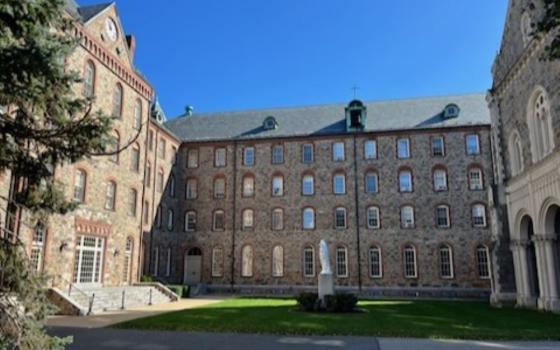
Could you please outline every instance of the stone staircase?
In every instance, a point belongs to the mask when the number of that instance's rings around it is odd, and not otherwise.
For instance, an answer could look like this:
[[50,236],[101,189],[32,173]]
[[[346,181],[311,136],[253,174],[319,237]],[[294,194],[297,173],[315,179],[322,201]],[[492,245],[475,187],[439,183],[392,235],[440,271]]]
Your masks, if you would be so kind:
[[[161,284],[152,284],[150,285],[127,286],[117,287],[83,287],[70,289],[69,293],[65,293],[67,298],[71,300],[87,313],[96,314],[107,311],[111,311],[158,304],[167,303],[178,300],[178,297]],[[90,309],[90,302],[91,304],[91,312]]]

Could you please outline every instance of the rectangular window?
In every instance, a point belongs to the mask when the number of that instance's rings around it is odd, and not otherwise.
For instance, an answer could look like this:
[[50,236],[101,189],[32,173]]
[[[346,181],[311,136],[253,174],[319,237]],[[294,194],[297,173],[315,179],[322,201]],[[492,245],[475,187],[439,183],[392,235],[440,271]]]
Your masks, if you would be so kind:
[[483,180],[482,171],[478,168],[473,168],[469,170],[469,186],[470,190],[481,190],[484,188],[483,184]]
[[436,169],[438,170],[435,170],[433,175],[434,185],[434,190],[437,191],[447,191],[448,187],[447,186],[447,173],[445,170],[441,169]]
[[220,210],[214,212],[213,223],[213,227],[214,231],[223,231],[225,228],[225,223],[224,212]]
[[130,169],[136,172],[139,172],[140,166],[140,149],[134,146],[131,149],[131,160]]
[[281,230],[283,230],[283,210],[281,209],[274,209],[272,212],[272,229],[276,231]]
[[159,172],[158,174],[157,181],[157,186],[158,192],[163,192],[164,186],[164,176],[163,172]]
[[148,201],[145,201],[144,204],[144,211],[143,216],[144,220],[144,224],[147,225],[149,224],[150,216],[149,212],[150,213],[149,209],[150,205]]
[[226,149],[224,148],[216,148],[214,154],[214,163],[215,167],[225,167],[226,165]]
[[448,247],[444,247],[440,248],[440,274],[442,278],[447,279],[453,278],[453,266],[452,253],[450,248]]
[[244,148],[243,157],[243,165],[246,166],[253,166],[255,161],[255,151],[254,147],[246,147]]
[[145,183],[146,187],[148,187],[148,189],[151,185],[151,182],[152,168],[150,163],[148,162],[146,166]]
[[442,157],[445,155],[445,151],[444,138],[441,136],[436,136],[432,138],[432,156],[437,157]]
[[272,196],[283,196],[283,177],[281,176],[275,176],[273,177],[272,186]]
[[449,219],[449,208],[446,206],[438,206],[436,209],[436,223],[437,227],[442,228],[447,228],[450,226]]
[[166,276],[169,277],[171,273],[171,248],[169,248],[167,249],[166,262]]
[[413,207],[409,206],[406,206],[401,208],[401,227],[404,228],[413,228],[414,226],[414,211]]
[[407,138],[402,138],[397,140],[397,157],[400,159],[405,159],[410,158],[410,146],[409,139]]
[[474,205],[472,208],[472,222],[474,227],[486,227],[486,210],[485,206],[481,205]]
[[342,142],[337,142],[332,144],[332,155],[333,161],[338,162],[344,161],[345,159],[345,150],[344,143]]
[[171,164],[175,165],[177,162],[177,148],[174,146],[172,146],[171,153]]
[[379,248],[375,247],[375,248],[370,248],[369,253],[370,277],[375,278],[381,278],[382,276],[381,252]]
[[136,216],[137,204],[137,191],[134,189],[130,189],[129,194],[129,209],[128,214],[131,216]]
[[162,137],[160,140],[158,152],[158,156],[162,159],[165,159],[166,149],[166,142]]
[[243,184],[242,193],[243,197],[252,197],[254,194],[254,180],[255,182],[254,177],[250,176],[245,176],[243,179]]
[[247,209],[243,211],[242,218],[242,225],[243,229],[252,229],[254,226],[254,214],[253,210],[249,209]]
[[281,145],[275,145],[272,150],[272,163],[275,164],[282,164],[284,161],[283,146]]
[[148,147],[149,151],[153,151],[154,137],[154,132],[153,130],[149,130],[148,141]]
[[167,216],[167,228],[170,232],[173,229],[174,225],[174,212],[172,209],[168,209]]
[[192,211],[190,211],[186,213],[185,218],[185,231],[187,232],[191,232],[196,230],[196,212]]
[[367,160],[377,159],[377,150],[376,141],[374,140],[366,140],[364,144],[364,158]]
[[214,198],[218,199],[225,198],[225,191],[226,183],[225,178],[216,178],[214,181]]
[[336,249],[336,273],[337,277],[346,277],[348,276],[347,265],[347,253],[346,248],[340,247]]
[[467,154],[470,155],[476,155],[480,154],[479,138],[477,134],[470,134],[466,136],[466,146]]
[[367,173],[365,179],[366,193],[370,194],[377,193],[378,191],[378,181],[377,174],[373,173]]
[[484,279],[486,279],[490,278],[489,255],[488,250],[486,247],[480,246],[482,247],[477,248],[477,264],[478,274],[479,278]]
[[367,209],[366,217],[367,219],[367,224],[368,228],[373,229],[379,229],[380,227],[379,212],[379,208],[375,207],[371,207]]
[[411,248],[405,248],[404,254],[405,272],[405,277],[408,278],[416,278],[417,276],[416,261],[415,250]]
[[187,168],[196,168],[198,167],[199,157],[198,149],[189,149],[187,153]]
[[315,274],[315,270],[314,266],[315,266],[314,254],[314,250],[311,248],[305,248],[304,251],[303,261],[304,269],[304,276],[307,277],[313,277]]
[[333,190],[334,194],[344,194],[346,193],[345,188],[345,175],[343,174],[335,174],[333,178]]
[[344,208],[337,208],[335,211],[335,228],[340,229],[346,228],[346,209]]
[[315,214],[314,209],[310,208],[307,208],[303,210],[303,229],[309,230],[315,228]]
[[197,180],[195,179],[187,179],[185,193],[185,199],[196,199],[197,197]]
[[412,175],[410,171],[401,171],[399,175],[399,186],[400,192],[412,192]]
[[314,159],[313,144],[306,144],[302,145],[302,162],[306,164],[308,164],[313,163]]
[[314,194],[314,177],[311,175],[305,175],[302,180],[302,194],[305,196],[309,196]]
[[223,274],[223,250],[220,248],[214,248],[212,252],[212,276],[215,277],[221,277]]

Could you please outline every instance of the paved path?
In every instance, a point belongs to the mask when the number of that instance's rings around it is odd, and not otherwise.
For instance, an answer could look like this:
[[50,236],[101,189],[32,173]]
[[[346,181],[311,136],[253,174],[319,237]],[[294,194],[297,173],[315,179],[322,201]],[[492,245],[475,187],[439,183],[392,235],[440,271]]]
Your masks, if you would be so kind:
[[118,323],[138,318],[146,317],[168,312],[203,306],[219,302],[228,298],[226,297],[207,297],[203,298],[195,298],[181,299],[176,302],[146,306],[136,308],[132,308],[122,311],[118,311],[103,313],[97,315],[87,316],[51,316],[47,321],[47,327],[66,327],[95,328],[106,327]]
[[400,339],[365,337],[316,337],[259,335],[219,333],[197,333],[158,331],[104,329],[93,329],[57,327],[48,329],[50,334],[61,336],[74,335],[74,344],[69,346],[69,350],[102,349],[172,350],[176,349],[249,350],[263,349],[270,350],[288,349],[293,350],[332,350],[341,349],[360,350],[364,349],[373,350],[488,350],[560,350],[560,342],[492,342],[456,341],[413,339]]

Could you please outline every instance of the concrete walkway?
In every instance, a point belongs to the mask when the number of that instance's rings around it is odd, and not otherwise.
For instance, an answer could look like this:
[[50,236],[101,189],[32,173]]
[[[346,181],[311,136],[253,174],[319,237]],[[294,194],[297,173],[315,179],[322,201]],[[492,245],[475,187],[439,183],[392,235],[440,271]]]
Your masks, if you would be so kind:
[[88,316],[51,316],[47,321],[47,327],[62,327],[85,328],[100,328],[109,326],[118,323],[134,319],[146,317],[169,312],[204,306],[219,302],[228,298],[226,297],[205,297],[203,298],[195,298],[181,299],[176,302],[146,306],[119,311],[114,311]]
[[317,350],[332,350],[339,349],[362,350],[496,350],[560,350],[560,342],[493,342],[414,339],[400,339],[365,337],[319,337],[256,335],[246,334],[182,332],[107,329],[61,328],[51,328],[48,333],[59,336],[74,335],[74,343],[67,349],[72,350],[99,349],[110,349],[171,350],[175,349],[254,350],[258,349],[277,350],[283,349],[300,350],[306,349]]

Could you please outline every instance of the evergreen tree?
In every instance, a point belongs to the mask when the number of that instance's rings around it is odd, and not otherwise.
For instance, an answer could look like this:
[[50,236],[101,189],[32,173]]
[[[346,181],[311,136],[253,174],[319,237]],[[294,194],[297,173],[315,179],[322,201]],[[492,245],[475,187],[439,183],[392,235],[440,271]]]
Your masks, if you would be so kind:
[[[65,60],[79,44],[70,32],[76,21],[64,11],[64,0],[0,0],[0,107],[0,162],[0,172],[10,173],[12,181],[18,184],[17,189],[10,198],[2,198],[13,210],[22,210],[32,217],[32,222],[46,223],[51,214],[63,214],[74,209],[77,205],[65,199],[63,186],[54,180],[54,171],[84,158],[120,152],[135,140],[131,140],[123,149],[106,152],[106,148],[111,142],[110,131],[113,118],[98,112],[92,113],[92,98],[85,98],[75,93],[81,83],[80,74],[65,71]],[[44,278],[30,270],[28,260],[15,232],[11,232],[9,224],[1,233],[0,248],[0,349],[58,349],[64,347],[62,340],[46,336],[43,327],[43,322],[50,311],[44,290]]]
[[545,54],[544,58],[548,60],[560,59],[560,0],[544,0],[545,12],[543,17],[537,24],[536,31],[547,36],[548,33],[552,33],[552,40],[545,49]]

